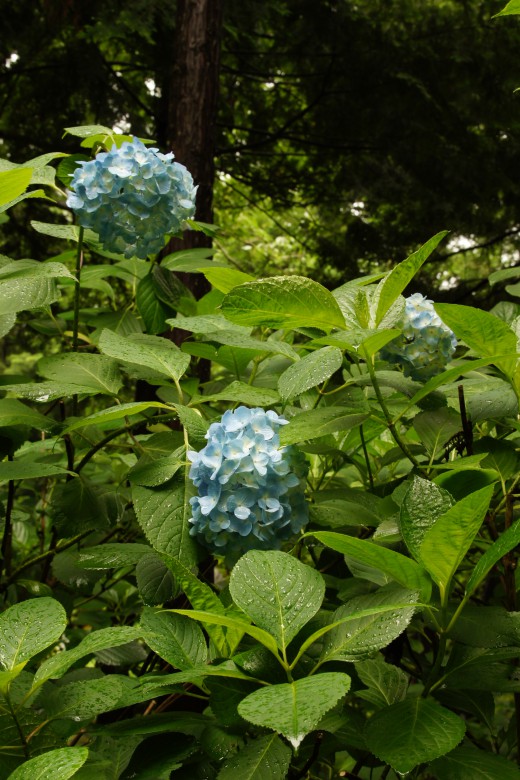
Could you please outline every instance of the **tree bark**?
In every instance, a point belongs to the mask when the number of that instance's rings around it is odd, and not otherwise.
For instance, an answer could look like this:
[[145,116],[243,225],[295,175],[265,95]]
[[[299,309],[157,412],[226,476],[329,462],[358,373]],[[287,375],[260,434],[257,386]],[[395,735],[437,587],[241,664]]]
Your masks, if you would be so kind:
[[[188,168],[198,186],[195,219],[211,223],[213,219],[212,201],[215,170],[214,160],[216,137],[216,123],[220,62],[220,45],[222,33],[223,0],[178,0],[167,101],[164,135],[166,147],[173,150],[177,160]],[[173,239],[168,246],[169,252],[184,248],[211,246],[211,239],[200,232],[186,231],[183,240]],[[199,284],[194,287],[193,282],[205,282],[204,277],[191,277],[189,286],[198,296],[208,289]]]

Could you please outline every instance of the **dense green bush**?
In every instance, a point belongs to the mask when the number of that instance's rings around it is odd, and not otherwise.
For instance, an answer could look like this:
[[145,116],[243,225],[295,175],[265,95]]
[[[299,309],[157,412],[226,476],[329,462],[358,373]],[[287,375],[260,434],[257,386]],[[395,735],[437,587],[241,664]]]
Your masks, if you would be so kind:
[[[188,250],[148,260],[107,253],[91,229],[77,227],[64,209],[65,191],[53,181],[69,182],[77,160],[52,153],[20,166],[4,163],[0,186],[4,210],[22,199],[51,193],[59,207],[55,223],[32,225],[51,240],[64,239],[63,252],[42,262],[0,257],[0,324],[5,364],[0,402],[1,494],[0,779],[111,780],[178,778],[281,780],[285,778],[381,778],[404,775],[425,780],[507,780],[520,777],[516,764],[520,723],[520,621],[516,565],[520,523],[514,519],[519,480],[520,304],[504,302],[490,312],[452,304],[435,305],[436,314],[457,339],[458,348],[418,381],[404,374],[388,344],[401,344],[405,292],[413,292],[413,277],[446,234],[437,234],[389,273],[352,280],[331,292],[309,278],[292,276],[255,279],[211,258],[211,250]],[[93,153],[125,140],[100,127],[68,129]],[[177,273],[204,274],[213,290],[197,302]],[[221,545],[228,557],[208,554],[222,528],[240,534],[240,544]],[[307,470],[306,499],[309,521],[301,535],[301,481]],[[207,520],[211,531],[189,534],[195,512]],[[203,361],[211,361],[210,381],[201,381]],[[189,220],[190,229],[212,232],[215,228]],[[419,333],[422,329],[440,327],[431,312]],[[237,422],[241,414],[251,425],[245,434]],[[259,412],[228,414],[244,406]]]

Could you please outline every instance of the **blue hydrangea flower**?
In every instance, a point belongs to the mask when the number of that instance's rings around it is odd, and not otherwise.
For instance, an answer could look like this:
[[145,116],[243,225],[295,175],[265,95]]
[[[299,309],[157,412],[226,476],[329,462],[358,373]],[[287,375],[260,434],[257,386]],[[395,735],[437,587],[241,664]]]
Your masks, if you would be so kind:
[[67,204],[75,212],[79,225],[97,232],[105,250],[130,258],[136,256],[143,259],[163,248],[166,235],[178,233],[184,221],[194,216],[196,190],[191,175],[183,165],[173,161],[173,153],[163,155],[154,148],[148,148],[136,138],[129,142],[123,142],[120,148],[113,146],[110,152],[99,153],[94,160],[81,162],[71,178],[71,189],[68,193]]
[[416,292],[405,300],[405,312],[396,326],[402,329],[402,335],[392,341],[381,350],[380,356],[391,363],[400,365],[405,375],[415,380],[425,381],[442,372],[451,358],[456,348],[457,342],[454,334],[442,321],[433,308],[433,302]]
[[288,422],[275,412],[240,407],[235,410],[225,412],[220,422],[211,424],[206,435],[208,443],[200,452],[187,452],[192,464],[188,475],[198,490],[198,495],[190,499],[192,510],[190,534],[211,550],[222,555],[237,555],[251,549],[278,549],[283,541],[300,532],[308,520],[308,507],[303,494],[308,465],[303,455],[292,446],[280,447],[278,429]]

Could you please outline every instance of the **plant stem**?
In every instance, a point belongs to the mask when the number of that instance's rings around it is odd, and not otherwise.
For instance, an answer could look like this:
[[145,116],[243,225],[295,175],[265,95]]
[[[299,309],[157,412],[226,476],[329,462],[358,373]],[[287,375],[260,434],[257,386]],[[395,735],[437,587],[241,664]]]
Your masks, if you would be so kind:
[[[9,480],[8,485],[8,490],[5,517],[4,531],[1,548],[0,563],[0,577],[4,568],[7,576],[10,576],[11,566],[12,542],[12,514],[14,499],[15,484],[13,480]],[[12,455],[8,455],[8,462],[13,460]]]
[[[504,581],[506,596],[506,607],[509,612],[516,612],[518,607],[515,574],[517,562],[513,551],[503,557],[504,573]],[[506,530],[511,527],[514,519],[514,498],[510,491],[505,495],[505,505],[504,526]],[[520,693],[514,692],[514,699],[516,722],[517,762],[520,766]]]
[[9,710],[11,716],[16,726],[23,748],[24,754],[26,759],[30,759],[30,754],[27,740],[24,733],[22,729],[14,708],[12,705],[9,694],[8,692],[5,697]]
[[10,575],[5,584],[1,586],[0,590],[6,589],[10,584],[16,580],[19,575],[28,568],[57,554],[69,548],[94,531],[90,530],[77,535],[60,545],[38,555],[30,559],[22,564]]
[[[130,430],[143,424],[143,420],[141,419],[137,421],[121,428],[111,432],[90,449],[75,468],[76,473],[79,473],[95,454],[113,439],[130,431]],[[150,422],[156,423],[163,422],[177,416],[177,412],[173,412],[158,416],[149,419]]]
[[363,424],[360,427],[360,438],[366,464],[370,490],[372,491],[374,487],[374,481],[367,449],[363,428]]
[[[76,255],[76,265],[75,270],[76,278],[76,282],[74,290],[73,309],[72,351],[77,353],[78,349],[79,317],[80,296],[81,284],[81,270],[83,262],[83,246],[84,228],[80,227],[79,232],[78,243]],[[78,396],[76,393],[72,398],[72,415],[77,417],[78,405]]]
[[367,356],[367,365],[370,376],[378,402],[384,415],[389,429],[395,442],[416,469],[421,476],[427,478],[426,474],[417,460],[399,433],[394,423],[382,394],[375,372],[373,362],[371,357]]
[[83,246],[84,228],[80,226],[76,258],[75,272],[77,281],[74,289],[73,312],[72,350],[76,353],[78,346],[79,318],[80,287],[81,289],[81,270],[83,262]]

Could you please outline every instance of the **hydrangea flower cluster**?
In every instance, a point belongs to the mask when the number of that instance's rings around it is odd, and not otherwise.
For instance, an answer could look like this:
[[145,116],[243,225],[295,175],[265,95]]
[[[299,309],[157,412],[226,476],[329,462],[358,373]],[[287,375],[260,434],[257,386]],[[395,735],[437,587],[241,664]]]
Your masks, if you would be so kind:
[[309,467],[303,455],[292,446],[280,447],[278,429],[288,422],[276,413],[258,408],[250,409],[242,406],[233,411],[226,411],[219,422],[211,424],[207,433],[208,444],[199,452],[187,452],[192,463],[189,476],[198,490],[198,495],[190,499],[192,511],[190,534],[211,550],[222,555],[237,555],[251,549],[279,549],[283,541],[300,532],[308,520],[308,507],[304,497],[304,481]]
[[402,335],[393,340],[382,349],[380,353],[381,357],[390,362],[401,366],[405,375],[415,380],[425,381],[443,371],[450,360],[456,348],[457,341],[453,333],[442,321],[433,308],[433,302],[419,293],[415,293],[406,299],[404,314],[396,326],[402,329]]
[[165,235],[180,232],[183,221],[194,216],[196,189],[191,175],[183,165],[173,161],[174,153],[160,154],[156,148],[148,148],[135,136],[131,142],[123,142],[119,149],[115,144],[110,151],[97,154],[94,160],[80,162],[71,179],[71,189],[68,193],[67,204],[74,211],[81,226],[94,230],[99,236],[103,247],[108,251],[130,257],[145,259],[148,255],[158,252],[164,245]]

